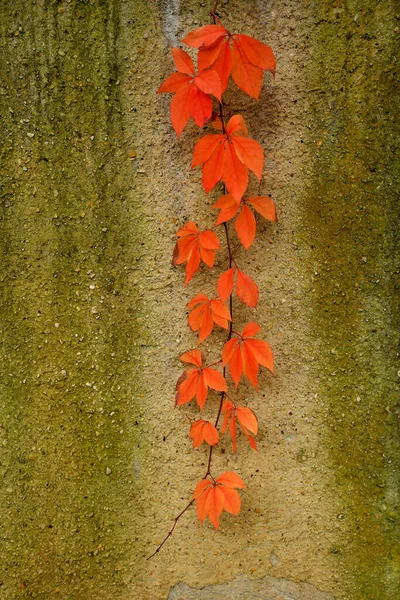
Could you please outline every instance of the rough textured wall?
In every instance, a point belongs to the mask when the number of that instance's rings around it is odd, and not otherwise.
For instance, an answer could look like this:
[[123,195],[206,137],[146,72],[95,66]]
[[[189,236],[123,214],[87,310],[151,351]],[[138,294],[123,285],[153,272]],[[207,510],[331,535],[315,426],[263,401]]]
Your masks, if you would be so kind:
[[209,207],[219,192],[203,194],[199,171],[190,172],[190,154],[199,131],[190,126],[178,144],[168,118],[169,98],[155,95],[158,85],[174,69],[169,50],[187,31],[208,21],[209,3],[190,0],[65,0],[4,0],[0,7],[1,255],[2,304],[1,308],[0,447],[1,488],[0,595],[5,598],[156,599],[166,598],[294,598],[298,600],[393,600],[400,585],[398,533],[398,379],[396,347],[399,335],[396,161],[398,98],[395,87],[398,27],[395,2],[261,0],[220,2],[220,12],[228,26],[268,42],[276,52],[279,69],[274,83],[266,76],[259,104],[230,87],[227,111],[244,113],[252,136],[262,144],[266,154],[262,191],[277,200],[279,225],[260,223],[255,245],[240,258],[260,285],[261,296],[258,311],[235,307],[240,319],[256,318],[276,353],[276,377],[263,372],[258,395],[246,389],[246,396],[260,418],[259,454],[252,453],[243,439],[234,458],[226,440],[215,457],[216,470],[236,469],[247,483],[240,517],[224,516],[219,533],[199,524],[193,510],[182,519],[167,547],[151,561],[145,560],[165,534],[204,471],[205,449],[192,450],[187,434],[195,408],[173,409],[173,386],[182,368],[177,357],[196,343],[185,323],[185,305],[203,282],[201,274],[183,291],[183,273],[169,266],[176,228],[190,217],[205,226],[212,224]]

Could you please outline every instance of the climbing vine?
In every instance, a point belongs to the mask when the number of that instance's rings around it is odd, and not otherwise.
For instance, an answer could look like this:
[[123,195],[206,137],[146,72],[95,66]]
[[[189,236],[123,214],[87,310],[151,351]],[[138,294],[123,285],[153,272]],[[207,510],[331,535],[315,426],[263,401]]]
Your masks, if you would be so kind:
[[[216,12],[217,2],[211,14],[214,23],[189,32],[182,42],[197,51],[197,71],[191,57],[184,49],[172,48],[175,71],[163,82],[158,91],[173,94],[170,109],[172,125],[179,139],[190,118],[202,129],[208,122],[213,131],[200,138],[194,146],[192,168],[202,166],[202,185],[207,193],[222,181],[222,195],[213,205],[219,212],[214,228],[202,231],[194,221],[189,221],[178,230],[173,259],[173,265],[185,265],[186,276],[184,286],[188,285],[203,263],[211,269],[214,265],[216,254],[222,247],[217,231],[225,237],[227,257],[219,262],[228,266],[216,282],[216,293],[212,298],[200,291],[188,303],[188,325],[193,332],[198,332],[198,346],[212,334],[215,326],[226,329],[227,336],[220,358],[210,364],[206,364],[199,348],[191,349],[180,356],[180,360],[191,367],[185,369],[177,382],[176,405],[181,406],[195,400],[201,412],[211,394],[219,393],[219,401],[214,422],[199,418],[192,424],[189,434],[195,448],[204,443],[208,446],[207,470],[197,484],[189,503],[175,519],[169,532],[152,556],[158,552],[172,534],[177,522],[194,502],[201,524],[207,517],[217,530],[223,509],[236,516],[240,510],[241,499],[237,490],[246,487],[241,477],[230,470],[217,476],[212,471],[213,450],[222,436],[229,431],[234,453],[237,448],[237,427],[244,434],[253,449],[257,450],[255,438],[258,431],[258,419],[253,410],[236,399],[239,384],[243,376],[258,390],[259,364],[273,372],[273,354],[268,343],[258,338],[261,327],[252,320],[240,328],[234,321],[234,298],[250,307],[257,306],[259,294],[257,283],[241,268],[238,249],[242,245],[246,251],[252,244],[256,235],[255,211],[269,221],[277,221],[274,201],[267,196],[246,196],[250,170],[260,182],[263,169],[263,150],[257,141],[249,137],[248,128],[242,115],[235,114],[227,118],[223,97],[230,77],[242,91],[258,101],[264,71],[275,73],[275,57],[270,47],[248,35],[233,33],[226,29]],[[240,244],[235,249],[229,222],[236,217],[234,227]]]

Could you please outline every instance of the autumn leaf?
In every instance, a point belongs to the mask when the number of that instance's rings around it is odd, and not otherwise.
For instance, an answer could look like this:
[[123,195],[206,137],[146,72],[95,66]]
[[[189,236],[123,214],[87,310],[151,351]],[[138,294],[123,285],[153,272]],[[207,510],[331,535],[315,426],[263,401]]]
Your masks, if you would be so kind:
[[232,34],[221,25],[209,25],[190,32],[182,41],[187,45],[199,49],[198,60],[199,68],[204,69],[212,67],[218,74],[222,85],[222,93],[226,89],[230,73],[238,87],[255,99],[258,99],[262,84],[263,71],[267,70],[275,75],[276,63],[272,49],[267,45],[249,36],[242,34]]
[[236,388],[243,374],[256,389],[258,388],[258,372],[259,364],[267,368],[273,373],[273,356],[272,351],[268,343],[254,338],[262,328],[256,322],[250,322],[244,327],[241,335],[237,334],[225,343],[222,354],[222,360],[224,368],[227,364]]
[[228,191],[236,201],[240,201],[248,185],[248,168],[252,171],[260,181],[264,158],[262,149],[258,142],[248,137],[247,127],[241,115],[234,115],[229,121],[224,131],[219,134],[209,134],[200,139],[195,145],[192,164],[192,169],[202,164],[202,181],[204,189],[208,192],[222,179]]
[[196,76],[194,65],[190,56],[183,49],[172,48],[173,57],[177,71],[169,76],[158,89],[158,93],[171,93],[175,94],[171,102],[170,113],[171,111],[171,122],[179,140],[179,138],[189,119],[192,117],[199,127],[203,127],[206,122],[211,118],[212,112],[212,100],[210,95],[214,96],[221,102],[222,86],[219,76],[216,71],[208,68],[200,70]]
[[189,222],[176,233],[178,240],[174,250],[173,263],[175,265],[186,263],[186,272],[185,287],[199,268],[201,260],[211,268],[213,267],[215,259],[215,251],[221,247],[217,236],[213,231],[207,230],[200,233],[195,222]]
[[219,527],[219,519],[222,512],[224,510],[236,516],[239,514],[241,503],[239,494],[235,488],[244,488],[246,487],[243,481],[239,476],[232,472],[225,472],[214,480],[206,479],[199,481],[192,496],[192,500],[196,500],[196,509],[201,525],[207,516],[217,531]]
[[213,330],[214,323],[228,330],[228,321],[231,321],[230,309],[218,298],[210,300],[205,294],[198,294],[187,305],[191,311],[188,318],[189,327],[194,331],[199,330],[199,344],[207,338]]
[[258,420],[254,412],[250,409],[246,407],[237,407],[231,402],[225,399],[222,406],[222,412],[225,416],[221,430],[222,433],[225,433],[229,424],[229,429],[232,440],[233,450],[236,453],[237,444],[236,439],[236,420],[238,421],[241,431],[247,438],[251,446],[254,450],[257,450],[256,443],[252,435],[257,435],[258,429]]
[[255,307],[258,302],[259,293],[258,286],[251,277],[235,266],[222,273],[217,282],[217,291],[222,301],[224,302],[228,299],[232,292],[234,284],[234,277],[236,273],[236,280],[235,291],[239,300],[250,307]]
[[225,379],[219,371],[210,367],[202,367],[202,359],[200,350],[196,349],[182,354],[179,360],[192,364],[198,368],[186,370],[183,375],[179,378],[177,385],[176,405],[182,405],[189,402],[195,397],[200,409],[204,407],[208,394],[209,388],[222,392],[227,392],[227,387]]
[[219,435],[217,429],[209,421],[203,420],[199,420],[194,422],[191,428],[190,432],[190,436],[193,440],[193,447],[199,447],[203,441],[207,442],[210,446],[214,446],[218,443]]
[[253,213],[247,205],[251,206],[264,217],[272,221],[277,221],[275,204],[272,199],[266,196],[260,196],[248,198],[243,198],[239,202],[230,194],[226,194],[218,199],[212,208],[219,208],[220,212],[215,225],[219,225],[231,219],[239,213],[235,223],[235,228],[239,239],[246,250],[250,247],[254,240],[256,232],[256,221]]

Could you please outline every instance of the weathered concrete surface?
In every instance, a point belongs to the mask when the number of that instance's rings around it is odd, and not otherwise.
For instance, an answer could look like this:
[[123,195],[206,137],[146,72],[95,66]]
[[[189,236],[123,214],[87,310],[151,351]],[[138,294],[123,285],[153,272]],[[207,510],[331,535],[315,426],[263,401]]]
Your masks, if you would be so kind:
[[306,583],[296,583],[283,579],[279,579],[268,576],[266,576],[260,580],[251,580],[244,576],[239,576],[224,585],[206,586],[200,590],[194,590],[185,584],[181,583],[177,584],[171,591],[167,600],[211,600],[315,600],[334,600],[333,594],[329,593],[320,592],[313,586]]
[[[256,318],[275,352],[276,376],[262,372],[258,396],[249,388],[241,392],[260,417],[259,453],[253,453],[242,439],[235,458],[226,439],[215,454],[215,471],[234,469],[247,481],[239,517],[223,516],[220,531],[200,526],[193,510],[180,521],[167,547],[150,561],[146,561],[186,503],[204,469],[206,450],[192,450],[188,434],[190,421],[198,415],[194,407],[173,408],[174,384],[182,369],[177,357],[197,343],[185,322],[185,304],[196,293],[213,289],[208,276],[199,275],[184,291],[183,272],[169,266],[176,228],[191,218],[204,228],[213,224],[210,207],[220,192],[202,193],[199,170],[190,171],[191,152],[200,132],[191,125],[178,143],[169,121],[169,97],[155,95],[160,82],[174,69],[169,49],[188,31],[208,21],[209,4],[192,0],[4,1],[0,7],[1,47],[1,274],[3,301],[1,312],[0,468],[4,481],[1,488],[0,597],[161,600],[183,588],[186,600],[220,584],[233,595],[273,583],[282,596],[367,600],[394,600],[400,587],[398,533],[398,367],[395,360],[399,329],[396,169],[395,80],[396,2],[220,1],[220,14],[231,29],[253,35],[273,46],[279,63],[275,84],[267,77],[258,105],[231,86],[225,112],[244,114],[252,136],[262,144],[267,157],[260,192],[272,195],[278,205],[279,225],[259,223],[257,240],[249,252],[239,251],[236,258],[259,283],[261,295],[257,311],[234,305],[236,323]],[[217,335],[203,346],[212,361],[225,337]]]

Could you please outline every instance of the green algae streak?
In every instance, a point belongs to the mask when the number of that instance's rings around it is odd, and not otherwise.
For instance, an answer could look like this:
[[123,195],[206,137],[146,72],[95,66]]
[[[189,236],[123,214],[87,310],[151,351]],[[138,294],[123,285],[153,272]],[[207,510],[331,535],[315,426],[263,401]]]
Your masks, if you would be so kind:
[[399,38],[394,2],[357,2],[313,2],[316,26],[310,37],[312,53],[307,63],[310,113],[308,140],[304,140],[310,156],[300,242],[306,255],[312,307],[310,315],[314,354],[314,375],[319,383],[318,402],[327,426],[325,440],[335,476],[332,488],[337,501],[338,541],[330,550],[338,557],[338,577],[350,598],[360,600],[394,600],[400,591],[400,570],[399,489],[400,469],[398,341],[400,328],[399,283],[399,126],[398,64]]
[[27,2],[6,0],[0,9],[1,23],[0,59],[1,81],[1,238],[1,376],[0,467],[3,478],[1,496],[0,597],[5,598],[23,597],[114,598],[125,597],[127,565],[137,553],[138,526],[141,510],[141,467],[145,450],[140,404],[143,386],[137,349],[147,341],[139,321],[140,301],[133,276],[140,278],[140,255],[142,238],[140,188],[131,185],[135,179],[134,166],[128,155],[132,140],[125,131],[124,104],[121,89],[128,63],[122,60],[119,2]]

